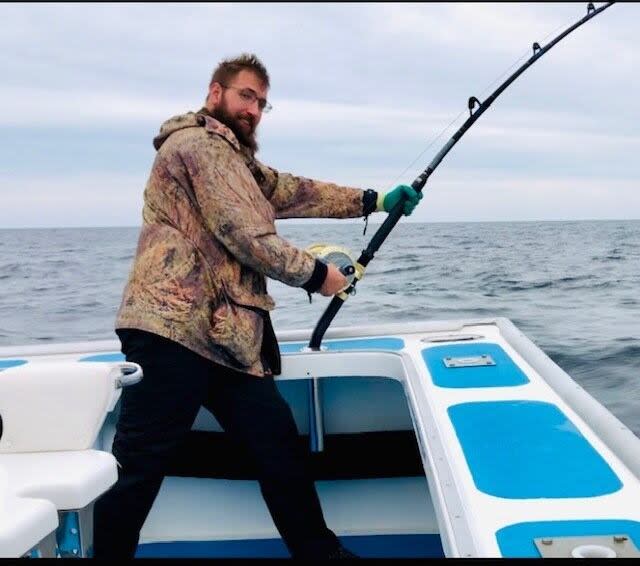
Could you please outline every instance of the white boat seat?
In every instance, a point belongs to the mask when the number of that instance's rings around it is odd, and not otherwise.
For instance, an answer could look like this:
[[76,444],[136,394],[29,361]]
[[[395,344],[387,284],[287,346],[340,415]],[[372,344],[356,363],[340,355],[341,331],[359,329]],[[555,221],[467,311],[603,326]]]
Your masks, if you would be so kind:
[[140,370],[138,365],[126,362],[112,364],[102,363],[68,362],[33,362],[4,370],[0,374],[0,414],[3,424],[3,432],[0,441],[0,454],[84,450],[92,447],[108,412],[112,410],[120,395],[118,383],[127,377],[122,374],[130,370]]
[[[0,443],[0,465],[6,472],[12,492],[20,496],[42,498],[51,502],[60,513],[60,527],[58,534],[59,551],[64,557],[67,552],[84,557],[91,547],[92,503],[117,481],[117,464],[113,454],[94,449],[97,437],[108,413],[113,409],[119,397],[121,385],[138,382],[142,374],[138,365],[129,363],[34,362],[2,371],[0,375],[0,415],[4,426]],[[64,527],[69,519],[78,525],[75,539],[70,542]]]
[[84,508],[112,486],[117,479],[117,466],[113,454],[96,450],[80,450],[37,453],[0,454],[0,465],[7,471],[14,493],[24,497],[44,498],[52,502],[58,510],[75,510]]
[[[19,497],[13,491],[8,481],[8,473],[0,466],[0,558],[14,558],[21,557],[38,547],[55,533],[58,523],[58,516],[55,507],[52,502],[45,500]],[[43,554],[43,557],[54,557],[51,549],[48,554]]]
[[107,414],[113,408],[120,394],[119,385],[125,370],[140,369],[135,364],[125,363],[112,364],[65,362],[35,362],[6,370],[0,374],[0,414],[3,420],[3,434],[0,440],[0,463],[7,471],[12,489],[20,495],[46,498],[53,502],[59,510],[81,509],[105,492],[117,479],[117,464],[112,454],[92,449]]

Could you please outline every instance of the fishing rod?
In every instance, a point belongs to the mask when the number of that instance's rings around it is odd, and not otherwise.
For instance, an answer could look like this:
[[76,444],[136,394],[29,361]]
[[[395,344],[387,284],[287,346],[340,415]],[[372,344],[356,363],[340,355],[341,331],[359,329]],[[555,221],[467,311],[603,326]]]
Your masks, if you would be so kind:
[[[462,125],[442,148],[423,172],[415,179],[411,185],[417,192],[421,192],[427,181],[443,159],[468,130],[491,105],[504,90],[512,83],[528,68],[564,38],[576,29],[615,3],[609,2],[596,9],[591,1],[587,7],[587,15],[561,33],[542,48],[537,42],[533,42],[533,55],[509,77],[482,103],[474,95],[468,99],[468,106],[470,115]],[[403,214],[404,203],[402,199],[394,207],[361,254],[354,266],[354,275],[349,285],[342,291],[335,295],[314,328],[309,345],[309,349],[319,351],[323,336],[343,304],[350,294],[354,293],[356,284],[364,275],[365,269],[389,234]]]

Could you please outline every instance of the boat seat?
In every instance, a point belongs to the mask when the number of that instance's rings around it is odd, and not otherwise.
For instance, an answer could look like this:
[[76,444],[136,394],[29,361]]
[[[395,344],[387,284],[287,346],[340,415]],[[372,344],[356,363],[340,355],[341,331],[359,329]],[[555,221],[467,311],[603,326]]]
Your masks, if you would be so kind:
[[96,450],[78,450],[34,453],[0,454],[0,464],[8,473],[14,492],[20,496],[46,499],[52,502],[58,510],[78,510],[87,506],[108,489],[117,479],[116,461],[112,454]]
[[141,375],[140,367],[127,362],[114,364],[65,362],[34,362],[21,366],[7,369],[0,374],[0,412],[3,422],[3,434],[0,440],[0,465],[6,471],[11,489],[17,496],[41,498],[50,501],[59,512],[58,547],[61,556],[86,556],[91,545],[93,502],[117,481],[117,464],[112,454],[93,448],[107,413],[112,410],[120,395],[120,386],[138,381]]
[[58,516],[55,506],[49,501],[41,499],[24,498],[16,495],[9,484],[7,471],[0,465],[0,529],[0,558],[16,558],[26,556],[46,557],[50,558],[55,557],[55,532],[58,526]]

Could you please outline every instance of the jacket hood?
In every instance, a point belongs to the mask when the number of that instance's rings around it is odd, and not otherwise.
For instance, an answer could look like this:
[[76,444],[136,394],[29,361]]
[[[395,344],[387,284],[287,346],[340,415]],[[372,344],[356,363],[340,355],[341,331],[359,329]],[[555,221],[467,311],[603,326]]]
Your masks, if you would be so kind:
[[154,149],[159,150],[163,143],[168,139],[170,135],[180,130],[193,127],[203,127],[208,131],[222,136],[237,150],[241,150],[241,146],[233,132],[228,127],[211,116],[205,108],[196,113],[192,112],[175,116],[167,120],[161,125],[159,133],[153,140]]
[[158,150],[170,135],[177,131],[187,128],[203,126],[204,124],[204,116],[191,112],[186,113],[186,114],[175,116],[167,120],[161,125],[159,133],[153,140],[154,149]]

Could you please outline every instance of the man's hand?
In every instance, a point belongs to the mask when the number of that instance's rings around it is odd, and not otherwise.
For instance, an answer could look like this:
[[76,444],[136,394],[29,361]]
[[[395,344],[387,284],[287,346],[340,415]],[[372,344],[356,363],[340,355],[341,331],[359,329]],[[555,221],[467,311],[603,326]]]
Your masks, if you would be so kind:
[[327,274],[323,283],[319,290],[320,294],[324,296],[331,296],[336,294],[348,286],[348,281],[346,278],[334,264],[328,263],[328,267]]
[[403,212],[406,217],[411,214],[418,203],[423,196],[422,192],[419,193],[409,185],[400,185],[388,193],[380,194],[379,193],[377,210],[379,211],[383,210],[389,213],[399,201],[404,201]]

